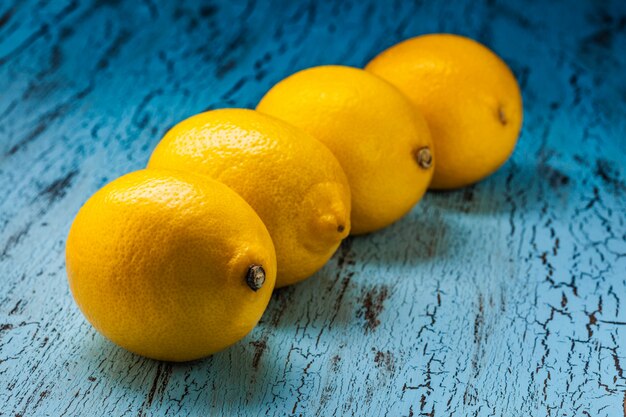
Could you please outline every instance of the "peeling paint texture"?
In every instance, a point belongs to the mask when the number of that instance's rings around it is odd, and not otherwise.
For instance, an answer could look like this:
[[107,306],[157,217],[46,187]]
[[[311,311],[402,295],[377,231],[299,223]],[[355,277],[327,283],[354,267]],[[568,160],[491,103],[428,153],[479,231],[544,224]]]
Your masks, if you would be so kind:
[[[61,1],[0,1],[0,416],[442,416],[609,416],[626,416],[626,56],[626,4],[623,0],[593,1],[306,1]],[[71,222],[82,203],[102,185],[127,172],[142,168],[160,137],[178,121],[204,110],[225,107],[253,107],[273,84],[297,70],[320,64],[363,65],[379,52],[401,40],[427,32],[455,32],[486,43],[509,64],[521,84],[525,108],[524,130],[512,159],[486,181],[458,191],[429,193],[404,219],[378,233],[346,240],[331,261],[313,279],[276,291],[260,325],[238,344],[205,360],[182,364],[159,363],[128,353],[104,339],[84,319],[71,298],[65,276],[64,245]]]

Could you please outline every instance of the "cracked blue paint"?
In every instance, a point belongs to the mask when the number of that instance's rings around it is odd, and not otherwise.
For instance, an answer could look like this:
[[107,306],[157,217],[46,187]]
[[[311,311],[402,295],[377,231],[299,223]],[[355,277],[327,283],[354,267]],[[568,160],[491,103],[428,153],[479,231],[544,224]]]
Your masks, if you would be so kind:
[[[168,416],[189,415],[558,416],[626,416],[626,118],[626,6],[621,1],[357,2],[264,2],[252,0],[227,2],[15,1],[0,2],[0,405],[0,415],[133,415]],[[79,206],[102,185],[124,173],[143,167],[159,138],[176,122],[201,111],[227,106],[252,107],[272,84],[297,70],[319,64],[363,65],[380,51],[401,40],[427,32],[451,32],[470,36],[493,48],[513,69],[523,90],[525,113],[523,132],[513,157],[503,168],[480,184],[454,192],[430,193],[406,218],[379,233],[347,240],[324,269],[304,283],[277,291],[259,326],[241,342],[213,357],[187,364],[158,363],[129,353],[104,340],[82,317],[69,295],[64,268],[64,241]]]

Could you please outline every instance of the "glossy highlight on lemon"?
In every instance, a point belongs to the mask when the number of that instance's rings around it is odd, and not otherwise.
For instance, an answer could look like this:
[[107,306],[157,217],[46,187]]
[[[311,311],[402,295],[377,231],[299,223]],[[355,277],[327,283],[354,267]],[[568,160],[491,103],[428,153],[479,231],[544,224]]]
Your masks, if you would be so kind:
[[275,284],[276,260],[273,244],[266,228],[252,208],[239,196],[225,185],[206,177],[180,172],[157,170],[143,170],[128,174],[110,183],[94,194],[79,211],[71,227],[66,246],[66,263],[70,289],[80,309],[95,328],[115,343],[135,353],[159,360],[186,361],[201,358],[221,350],[243,338],[258,322],[268,303]]
[[181,170],[209,176],[227,185],[244,198],[258,214],[267,227],[275,245],[278,263],[277,287],[281,287],[298,282],[311,276],[324,265],[350,231],[350,190],[347,179],[338,161],[325,146],[303,131],[278,119],[247,109],[221,109],[198,114],[179,123],[168,132],[157,146],[150,159],[148,168],[161,168]]
[[284,120],[305,130],[326,145],[339,160],[349,180],[352,196],[352,234],[362,234],[380,229],[398,220],[410,210],[423,196],[431,180],[436,160],[428,127],[423,117],[397,89],[382,79],[360,69],[343,66],[320,66],[300,71],[279,82],[265,95],[257,106],[257,110]]
[[452,189],[472,184],[490,175],[506,162],[513,151],[521,129],[523,113],[521,92],[513,74],[503,60],[485,46],[471,39],[452,34],[431,34],[412,38],[391,47],[377,56],[366,66],[366,70],[387,80],[401,90],[424,116],[429,124],[437,156],[437,164],[431,187],[437,189]]

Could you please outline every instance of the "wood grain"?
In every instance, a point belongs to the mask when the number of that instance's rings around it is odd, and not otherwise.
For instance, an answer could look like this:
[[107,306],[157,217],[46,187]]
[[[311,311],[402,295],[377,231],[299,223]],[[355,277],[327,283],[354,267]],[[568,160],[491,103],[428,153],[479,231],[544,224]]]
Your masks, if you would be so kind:
[[[626,150],[626,8],[623,1],[491,2],[230,2],[10,1],[0,2],[0,406],[1,416],[199,415],[546,416],[626,416]],[[522,85],[525,107],[524,129],[513,158],[492,177],[475,186],[449,193],[430,193],[405,219],[377,234],[346,240],[330,263],[310,281],[277,291],[259,326],[239,344],[206,360],[185,364],[160,363],[135,356],[105,341],[83,318],[69,295],[64,268],[64,242],[74,214],[91,193],[120,174],[143,167],[160,136],[177,121],[203,110],[222,107],[252,107],[272,84],[300,68],[331,63],[362,66],[379,51],[405,38],[432,31],[466,34],[490,46],[509,63]]]

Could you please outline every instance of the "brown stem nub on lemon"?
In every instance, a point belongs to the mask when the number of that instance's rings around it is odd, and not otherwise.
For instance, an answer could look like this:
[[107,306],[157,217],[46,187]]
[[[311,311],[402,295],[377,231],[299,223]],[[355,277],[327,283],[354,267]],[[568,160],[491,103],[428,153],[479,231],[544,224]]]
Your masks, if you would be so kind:
[[497,170],[510,157],[518,138],[522,122],[522,99],[519,87],[513,74],[502,59],[486,47],[475,41],[461,36],[446,34],[431,34],[412,38],[391,47],[377,56],[366,66],[366,70],[389,81],[405,94],[424,116],[429,125],[436,153],[436,167],[430,187],[436,189],[450,189],[465,186],[481,180]]
[[265,271],[261,265],[251,265],[248,270],[246,277],[246,282],[251,289],[256,292],[262,287],[265,281]]
[[418,165],[423,169],[427,169],[431,168],[433,160],[431,151],[428,147],[425,147],[418,149],[415,154]]

